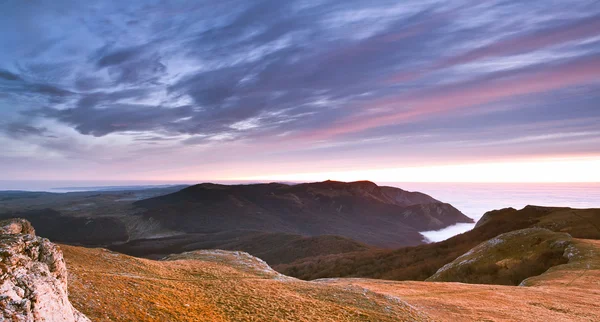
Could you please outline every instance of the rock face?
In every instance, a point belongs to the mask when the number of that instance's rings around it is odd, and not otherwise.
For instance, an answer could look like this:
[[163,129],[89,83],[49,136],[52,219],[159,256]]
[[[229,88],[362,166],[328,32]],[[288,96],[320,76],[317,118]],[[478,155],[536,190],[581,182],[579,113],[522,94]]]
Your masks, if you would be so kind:
[[8,219],[0,222],[0,317],[2,321],[45,321],[84,322],[90,320],[75,309],[68,300],[67,281],[67,269],[62,253],[59,248],[47,239],[36,236],[33,228],[28,221],[21,219]]

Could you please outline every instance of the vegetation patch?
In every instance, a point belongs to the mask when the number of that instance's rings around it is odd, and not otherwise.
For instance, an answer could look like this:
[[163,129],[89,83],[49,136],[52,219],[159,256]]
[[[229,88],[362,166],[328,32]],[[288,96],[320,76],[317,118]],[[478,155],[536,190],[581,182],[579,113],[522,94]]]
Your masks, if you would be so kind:
[[503,234],[478,245],[452,262],[442,267],[431,277],[427,281],[461,282],[466,283],[511,285],[518,285],[526,278],[542,274],[551,267],[563,264],[568,262],[568,258],[564,256],[565,251],[572,242],[571,236],[565,233],[557,233],[543,228],[530,228]]

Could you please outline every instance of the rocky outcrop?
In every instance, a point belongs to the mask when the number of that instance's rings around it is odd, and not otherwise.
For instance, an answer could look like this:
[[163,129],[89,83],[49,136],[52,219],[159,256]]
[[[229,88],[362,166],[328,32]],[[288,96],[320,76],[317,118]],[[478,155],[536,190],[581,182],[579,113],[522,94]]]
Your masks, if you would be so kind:
[[28,221],[21,219],[0,220],[0,321],[45,321],[84,322],[90,320],[75,309],[68,300],[67,279],[67,268],[60,248],[47,239],[36,236],[33,228]]

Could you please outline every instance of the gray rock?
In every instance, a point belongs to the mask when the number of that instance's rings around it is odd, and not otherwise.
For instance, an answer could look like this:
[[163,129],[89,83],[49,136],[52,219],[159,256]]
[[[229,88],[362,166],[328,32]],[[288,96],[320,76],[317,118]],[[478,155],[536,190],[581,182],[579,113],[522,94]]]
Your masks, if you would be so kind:
[[85,322],[90,320],[74,308],[68,300],[67,279],[67,268],[60,248],[47,239],[35,236],[35,231],[28,221],[21,219],[13,219],[0,222],[0,320],[17,322],[44,321]]

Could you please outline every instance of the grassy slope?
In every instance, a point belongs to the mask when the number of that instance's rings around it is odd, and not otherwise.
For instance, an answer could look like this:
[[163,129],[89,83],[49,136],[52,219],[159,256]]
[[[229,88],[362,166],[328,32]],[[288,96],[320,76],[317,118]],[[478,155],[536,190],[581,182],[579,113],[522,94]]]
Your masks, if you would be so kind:
[[494,211],[487,213],[475,229],[442,242],[398,249],[393,251],[381,250],[322,256],[304,259],[288,264],[273,267],[284,274],[304,279],[313,279],[331,277],[364,277],[397,280],[425,280],[446,264],[451,262],[480,243],[507,232],[533,227],[540,227],[559,232],[566,232],[577,238],[600,239],[600,209],[579,209],[528,206],[520,210],[510,208]]
[[61,245],[69,268],[69,282],[70,298],[75,307],[95,321],[381,321],[424,320],[449,321],[600,321],[600,312],[597,308],[600,298],[600,241],[573,239],[569,263],[551,268],[548,272],[524,282],[528,287],[430,282],[405,282],[364,279],[334,279],[306,282],[282,276],[270,270],[260,260],[234,252],[205,251],[175,255],[168,261],[155,261],[135,258],[101,249],[90,249]]
[[332,285],[361,287],[380,294],[397,297],[405,301],[426,313],[437,321],[588,321],[600,321],[600,311],[597,306],[600,301],[600,240],[572,239],[571,244],[567,247],[568,263],[552,267],[543,274],[525,280],[520,286],[484,285],[441,282],[402,282],[365,279],[334,279],[325,281]]
[[534,286],[545,287],[560,286],[570,288],[587,288],[590,290],[596,290],[596,294],[600,288],[600,240],[580,239],[573,239],[572,243],[567,249],[565,253],[568,259],[568,263],[551,268],[543,274],[529,278],[523,281],[522,285],[527,286]]
[[341,287],[302,281],[281,276],[268,268],[261,262],[238,252],[201,251],[175,256],[166,261],[156,261],[131,257],[101,249],[90,249],[61,245],[69,270],[69,284],[70,298],[74,306],[94,321],[428,321],[428,317],[400,301],[356,287]]
[[526,278],[541,274],[551,267],[566,263],[569,259],[564,255],[566,249],[572,244],[572,237],[565,233],[558,233],[542,228],[529,228],[503,234],[480,244],[450,263],[445,265],[426,281],[475,283],[483,284],[518,285]]

